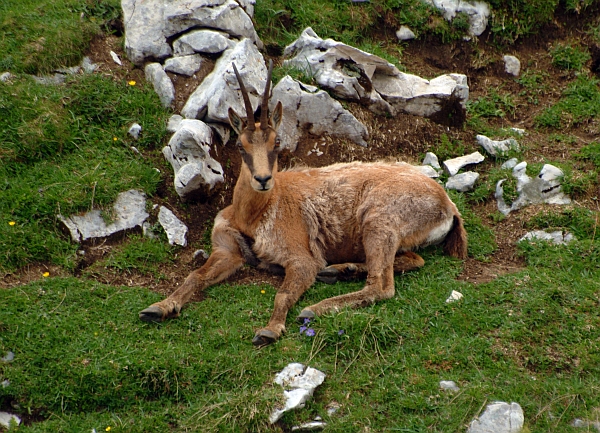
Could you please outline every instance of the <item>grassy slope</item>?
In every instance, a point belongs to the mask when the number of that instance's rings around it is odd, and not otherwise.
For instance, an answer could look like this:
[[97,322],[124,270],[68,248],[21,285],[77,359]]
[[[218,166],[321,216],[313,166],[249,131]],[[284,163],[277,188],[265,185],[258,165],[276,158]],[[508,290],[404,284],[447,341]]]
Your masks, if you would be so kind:
[[[301,336],[292,319],[288,320],[288,335],[276,345],[257,351],[249,344],[254,329],[266,323],[272,307],[274,288],[266,286],[234,287],[223,285],[210,289],[206,301],[188,306],[181,318],[162,325],[140,324],[135,313],[160,297],[146,289],[105,286],[90,280],[50,278],[0,293],[0,355],[10,350],[16,354],[13,363],[0,365],[0,380],[9,379],[9,387],[0,387],[2,409],[17,403],[19,413],[33,415],[37,422],[19,431],[105,431],[141,432],[158,431],[264,431],[268,414],[278,398],[278,389],[270,383],[274,374],[290,362],[306,362],[329,375],[305,410],[284,416],[287,427],[321,415],[329,423],[327,431],[461,431],[489,400],[518,401],[523,407],[531,431],[578,431],[568,425],[575,417],[597,419],[599,406],[600,325],[597,313],[600,275],[599,239],[595,234],[596,221],[588,211],[566,211],[532,221],[532,227],[572,227],[580,240],[568,247],[522,246],[529,265],[524,271],[478,286],[454,280],[462,265],[431,250],[425,254],[426,268],[398,278],[396,298],[359,311],[345,311],[315,321],[316,337]],[[17,76],[11,87],[0,85],[0,216],[0,268],[10,270],[41,259],[70,267],[75,248],[58,234],[54,214],[90,209],[92,194],[96,204],[110,204],[118,192],[135,186],[152,194],[159,179],[153,167],[130,152],[126,129],[135,120],[144,126],[144,139],[137,147],[157,149],[164,139],[166,114],[151,89],[98,76],[75,77],[64,87],[42,87],[22,73],[44,72],[62,64],[77,63],[92,34],[119,6],[115,1],[25,3],[12,1],[1,4],[0,70],[10,69]],[[365,45],[373,43],[346,25],[335,27],[331,23],[358,19],[367,28],[377,21],[376,15],[410,2],[372,2],[357,18],[345,3],[307,4],[264,0],[256,6],[261,33],[279,43],[311,23],[320,35]],[[109,264],[120,269],[146,266],[153,260],[166,260],[164,251],[151,241],[136,240]],[[454,195],[467,217],[471,256],[483,261],[494,249],[490,233],[467,208],[465,195]],[[422,8],[393,9],[399,23],[417,23],[415,29],[449,38],[460,36],[460,27],[420,20]],[[325,297],[361,287],[357,284],[317,285],[290,314]],[[284,10],[291,11],[297,28],[285,36],[276,25]],[[462,391],[454,396],[438,390],[439,380],[456,380]],[[448,305],[444,301],[453,288],[466,296],[460,303]],[[334,400],[342,405],[340,412],[329,419],[324,408]],[[594,147],[582,156],[595,162]],[[559,107],[557,126],[569,103]],[[36,31],[17,32],[16,23]],[[47,49],[34,49],[42,36]],[[328,12],[311,16],[313,10]]]

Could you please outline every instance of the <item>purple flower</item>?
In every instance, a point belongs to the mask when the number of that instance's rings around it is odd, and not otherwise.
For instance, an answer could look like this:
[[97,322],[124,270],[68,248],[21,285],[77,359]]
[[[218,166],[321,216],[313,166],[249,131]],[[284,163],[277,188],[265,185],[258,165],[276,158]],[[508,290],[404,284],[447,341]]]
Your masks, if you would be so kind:
[[304,332],[308,329],[306,326],[301,326],[300,329],[300,333],[302,334]]
[[339,330],[338,333],[339,336],[343,335],[345,332],[344,330]]
[[311,337],[315,336],[316,333],[314,329],[310,328],[308,328],[307,330],[306,328],[305,335]]
[[303,324],[306,325],[308,325],[310,323],[311,319],[309,318],[304,318],[303,320]]

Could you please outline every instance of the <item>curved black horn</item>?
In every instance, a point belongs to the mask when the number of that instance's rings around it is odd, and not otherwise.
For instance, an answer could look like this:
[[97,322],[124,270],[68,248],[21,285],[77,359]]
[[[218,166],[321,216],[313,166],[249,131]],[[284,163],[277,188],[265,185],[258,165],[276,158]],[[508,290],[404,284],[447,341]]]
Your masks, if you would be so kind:
[[245,105],[247,118],[247,129],[251,131],[255,130],[254,112],[247,92],[241,77],[236,67],[235,63],[232,62],[233,68],[236,76],[239,83]]
[[265,130],[269,127],[268,122],[268,103],[270,95],[270,89],[271,79],[273,64],[272,60],[269,60],[269,65],[267,79],[264,92],[263,97],[261,108],[260,126],[261,130]]

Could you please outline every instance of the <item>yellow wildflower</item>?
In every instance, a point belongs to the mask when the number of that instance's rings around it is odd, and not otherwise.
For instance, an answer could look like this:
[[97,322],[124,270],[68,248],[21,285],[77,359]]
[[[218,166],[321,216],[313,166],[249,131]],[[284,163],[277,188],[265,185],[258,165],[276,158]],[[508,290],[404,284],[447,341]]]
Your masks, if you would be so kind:
[[46,272],[43,273],[43,277],[49,277],[50,275],[50,273],[46,271]]
[[113,137],[113,141],[118,141],[118,138],[117,137]]
[[109,432],[107,431],[111,431],[111,427],[109,426],[107,426],[105,430],[105,431]]
[[13,226],[17,223],[15,221],[11,221],[8,223],[10,226]]
[[265,294],[267,292],[264,290],[265,289],[261,290],[261,294]]
[[132,80],[127,83],[131,86],[135,86],[136,85],[136,81],[134,80]]

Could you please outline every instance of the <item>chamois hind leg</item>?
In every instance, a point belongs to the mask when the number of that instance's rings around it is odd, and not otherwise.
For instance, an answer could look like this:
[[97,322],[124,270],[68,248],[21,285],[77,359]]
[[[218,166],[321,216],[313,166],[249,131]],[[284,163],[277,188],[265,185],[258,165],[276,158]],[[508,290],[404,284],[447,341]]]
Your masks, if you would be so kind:
[[173,318],[178,316],[182,308],[196,291],[200,291],[227,278],[241,267],[245,262],[236,237],[236,232],[228,227],[217,228],[218,222],[216,221],[212,237],[213,245],[213,252],[205,264],[201,267],[191,272],[182,285],[167,298],[150,306],[139,313],[139,317],[142,321],[151,322],[161,322],[168,318]]
[[255,336],[252,341],[255,346],[261,347],[272,343],[278,339],[285,331],[285,322],[289,310],[298,300],[302,295],[314,282],[318,267],[313,261],[309,259],[303,260],[295,256],[293,265],[287,267],[283,284],[275,296],[274,307],[272,315],[267,326],[256,331]]
[[366,265],[368,273],[365,287],[359,291],[330,298],[305,308],[299,314],[298,319],[302,320],[331,311],[336,311],[344,307],[362,307],[370,305],[379,300],[388,299],[394,296],[394,260],[397,247],[397,234],[379,231],[369,235],[366,231],[364,236],[369,240],[365,243]]
[[[331,285],[339,280],[349,280],[363,277],[368,273],[368,269],[366,263],[345,263],[341,264],[334,264],[327,267],[318,272],[317,276],[317,280]],[[420,268],[424,265],[424,261],[420,255],[410,251],[397,253],[393,265],[395,273],[402,273]]]

